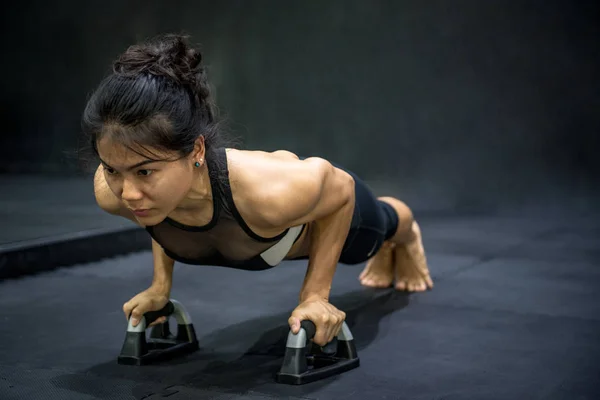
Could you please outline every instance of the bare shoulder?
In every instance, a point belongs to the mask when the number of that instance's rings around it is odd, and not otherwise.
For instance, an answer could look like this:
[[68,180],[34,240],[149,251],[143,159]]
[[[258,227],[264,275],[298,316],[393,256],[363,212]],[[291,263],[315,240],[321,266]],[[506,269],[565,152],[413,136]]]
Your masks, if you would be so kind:
[[105,179],[102,164],[97,169],[94,176],[94,193],[98,206],[106,212],[110,214],[120,216],[128,219],[136,223],[138,223],[134,216],[122,203],[114,194],[111,190]]
[[267,153],[274,157],[278,157],[277,158],[290,160],[291,159],[299,160],[299,156],[294,153],[287,150],[278,150],[270,153]]
[[290,152],[282,150],[274,152],[238,152],[230,154],[230,177],[236,205],[241,213],[248,222],[267,228],[271,226],[275,229],[309,221],[302,220],[310,211],[322,206],[326,208],[335,208],[338,202],[354,191],[353,179],[344,171],[334,167],[329,161],[319,157],[312,157],[300,160],[298,156]]
[[230,179],[233,186],[244,191],[244,198],[261,200],[264,196],[271,197],[275,194],[279,195],[288,190],[301,183],[308,184],[319,184],[325,172],[333,167],[326,159],[315,157],[301,159],[294,153],[284,150],[278,150],[273,152],[255,151],[237,151],[228,153],[228,161],[230,169]]

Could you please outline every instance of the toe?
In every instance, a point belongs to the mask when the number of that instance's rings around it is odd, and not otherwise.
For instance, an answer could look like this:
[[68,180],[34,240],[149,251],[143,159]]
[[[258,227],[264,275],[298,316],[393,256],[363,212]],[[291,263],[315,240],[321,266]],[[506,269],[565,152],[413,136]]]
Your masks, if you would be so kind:
[[426,279],[427,287],[430,289],[432,289],[434,285],[432,280],[431,277],[428,276]]
[[366,279],[361,280],[361,284],[364,286],[371,287],[373,287],[375,283],[373,279],[369,277],[364,278]]
[[387,288],[389,287],[391,283],[383,280],[377,282],[377,287],[380,288]]
[[369,268],[365,268],[360,274],[358,279],[361,280],[365,278],[365,276],[367,276],[369,270],[367,269]]

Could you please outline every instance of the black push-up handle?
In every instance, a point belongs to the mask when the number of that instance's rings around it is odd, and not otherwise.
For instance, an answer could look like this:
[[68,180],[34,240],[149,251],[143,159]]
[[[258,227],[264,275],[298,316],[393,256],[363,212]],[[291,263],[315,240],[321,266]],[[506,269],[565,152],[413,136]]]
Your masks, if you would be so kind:
[[[199,347],[194,328],[190,317],[183,305],[175,300],[170,300],[161,310],[144,313],[143,317],[136,327],[132,326],[131,317],[128,322],[128,327],[125,340],[118,358],[118,363],[126,365],[144,365],[197,351]],[[174,316],[177,321],[177,335],[171,334],[168,320],[164,323],[153,326],[148,339],[146,337],[146,330],[152,322],[163,316],[167,317]]]
[[316,333],[316,325],[311,321],[306,320],[301,322],[301,330],[296,334],[290,331],[288,335],[288,339],[282,367],[276,376],[277,382],[287,384],[300,385],[315,381],[339,374],[358,367],[360,363],[352,335],[345,321],[338,335],[333,341],[322,347],[318,346],[311,342]]
[[[161,310],[146,312],[137,326],[133,326],[130,318],[128,325],[125,341],[118,359],[118,364],[133,365],[143,365],[190,353],[198,350],[199,346],[191,319],[184,307],[178,301],[170,300]],[[301,328],[297,334],[289,332],[282,366],[276,377],[277,382],[286,384],[299,385],[315,381],[339,374],[358,367],[360,363],[351,333],[345,321],[336,338],[324,346],[317,346],[313,341],[316,331],[316,325],[310,320],[301,321]],[[152,327],[150,338],[146,340],[146,330],[152,322],[163,316],[168,317],[174,316],[177,321],[177,335],[172,335],[169,330],[169,321]]]

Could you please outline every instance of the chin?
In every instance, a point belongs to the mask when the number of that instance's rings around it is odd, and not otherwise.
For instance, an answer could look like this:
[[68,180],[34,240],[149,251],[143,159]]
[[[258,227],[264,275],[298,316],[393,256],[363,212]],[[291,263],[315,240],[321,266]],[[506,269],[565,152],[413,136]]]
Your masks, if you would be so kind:
[[166,216],[165,216],[161,213],[152,213],[151,215],[145,216],[136,216],[136,218],[139,222],[143,224],[143,225],[150,226],[158,224],[164,220]]

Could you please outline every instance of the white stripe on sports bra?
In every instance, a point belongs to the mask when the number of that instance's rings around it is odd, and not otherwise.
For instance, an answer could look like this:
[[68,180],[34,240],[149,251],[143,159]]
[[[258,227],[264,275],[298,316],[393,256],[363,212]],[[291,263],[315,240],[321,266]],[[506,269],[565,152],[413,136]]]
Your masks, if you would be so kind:
[[261,258],[270,266],[275,266],[279,264],[285,257],[293,245],[295,241],[300,234],[302,230],[302,226],[296,226],[289,229],[285,236],[278,242],[274,245],[260,254]]

